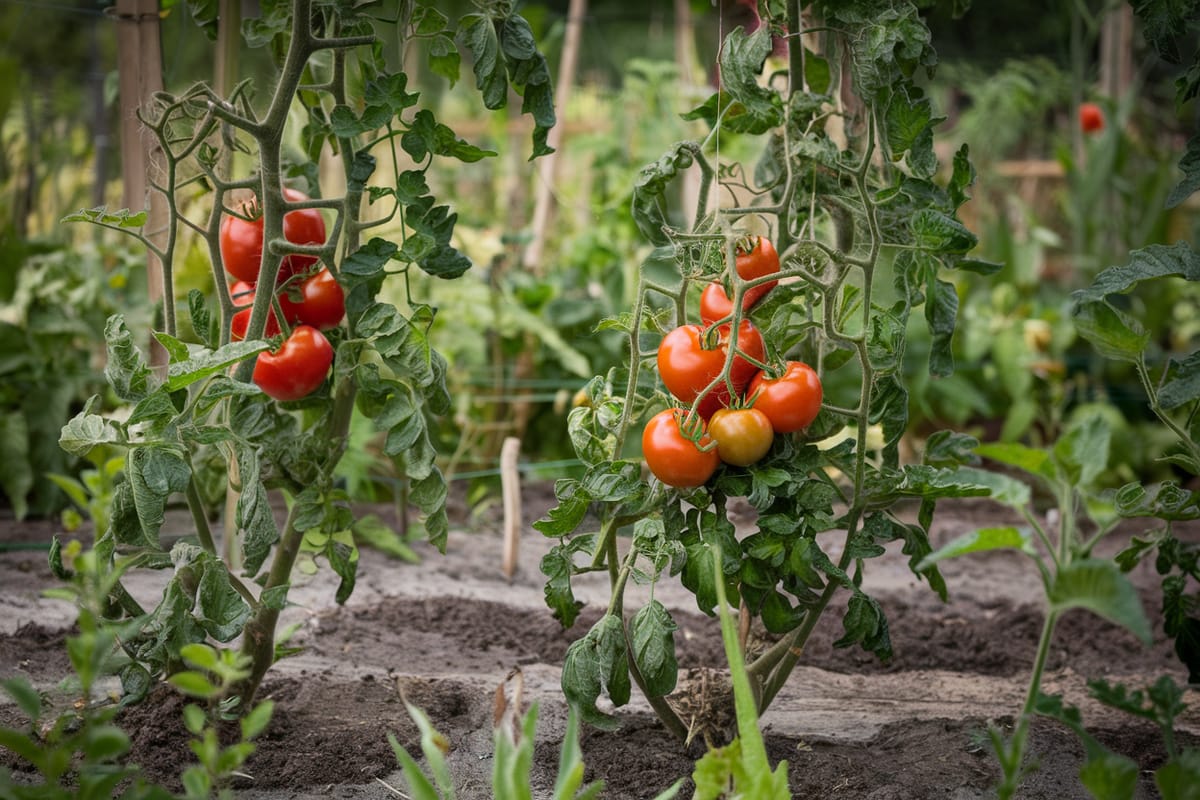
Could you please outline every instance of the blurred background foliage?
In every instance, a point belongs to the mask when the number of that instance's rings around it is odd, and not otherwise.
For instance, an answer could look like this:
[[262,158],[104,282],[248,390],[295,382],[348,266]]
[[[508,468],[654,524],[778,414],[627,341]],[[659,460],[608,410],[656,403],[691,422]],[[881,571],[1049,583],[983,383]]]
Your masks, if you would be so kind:
[[[1152,475],[1161,446],[1135,378],[1077,341],[1068,316],[1068,294],[1137,247],[1195,237],[1196,209],[1190,203],[1167,212],[1163,200],[1180,177],[1177,162],[1197,113],[1194,102],[1176,108],[1171,67],[1148,51],[1136,27],[1110,42],[1120,24],[1134,26],[1127,4],[1108,1],[974,3],[923,0],[941,64],[926,86],[944,120],[936,133],[946,155],[967,141],[980,178],[964,214],[981,239],[980,256],[1005,263],[1000,278],[978,283],[961,275],[955,375],[921,382],[911,398],[917,434],[948,426],[989,439],[1050,441],[1073,412],[1100,403],[1118,424],[1122,458],[1112,482]],[[429,72],[417,51],[404,63],[425,104],[464,139],[501,155],[475,163],[438,166],[432,189],[458,213],[457,244],[476,264],[464,280],[443,283],[413,275],[438,309],[434,343],[450,359],[454,414],[436,422],[447,475],[470,483],[475,501],[494,489],[499,448],[505,436],[521,437],[523,468],[540,478],[561,475],[573,468],[563,426],[571,398],[587,378],[621,363],[623,340],[596,325],[629,307],[637,271],[651,251],[627,212],[637,172],[678,140],[705,136],[703,125],[680,117],[712,92],[720,34],[753,19],[744,3],[733,0],[592,0],[586,3],[575,75],[558,115],[562,139],[551,189],[552,215],[538,264],[527,263],[536,194],[547,178],[528,158],[528,129],[516,106],[493,120],[477,113],[469,64],[456,86]],[[118,238],[59,224],[61,216],[82,207],[121,207],[115,25],[104,0],[0,0],[0,336],[0,487],[10,514],[52,514],[68,502],[46,475],[80,473],[57,449],[57,429],[102,385],[102,325],[114,310],[148,326],[144,254]],[[173,91],[213,77],[213,48],[181,0],[161,0],[164,86]],[[1184,286],[1128,301],[1134,314],[1172,322],[1158,345],[1162,356],[1190,350],[1200,330],[1195,289]],[[393,467],[377,450],[372,425],[361,419],[342,472],[354,496],[376,502],[398,496]],[[567,37],[569,0],[519,3],[556,76]],[[184,254],[178,290],[213,291],[206,251],[194,243]],[[264,104],[274,66],[266,50],[242,50],[240,74],[254,79]],[[1107,116],[1105,129],[1084,137],[1075,112],[1083,99],[1098,102]],[[913,376],[923,375],[928,335],[914,329],[908,354]],[[749,143],[723,137],[721,159],[754,162]],[[470,0],[437,3],[452,20],[475,9]],[[182,200],[197,218],[206,211],[207,196],[200,192]],[[331,175],[322,172],[322,191],[340,191]],[[243,15],[254,16],[257,0],[244,0]]]

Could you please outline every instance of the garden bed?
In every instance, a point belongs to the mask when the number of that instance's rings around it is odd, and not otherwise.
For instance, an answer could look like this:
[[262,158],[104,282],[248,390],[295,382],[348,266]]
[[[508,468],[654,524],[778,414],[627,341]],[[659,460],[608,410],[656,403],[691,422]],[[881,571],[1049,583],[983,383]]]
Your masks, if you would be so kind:
[[[535,795],[552,787],[567,710],[558,687],[560,666],[569,643],[584,634],[608,601],[607,581],[579,579],[575,591],[587,603],[574,629],[564,632],[543,604],[539,559],[551,543],[530,530],[521,545],[519,570],[511,582],[501,574],[500,504],[480,512],[458,514],[445,557],[422,545],[422,563],[409,565],[363,549],[357,588],[344,608],[333,605],[334,578],[327,569],[297,584],[282,624],[300,623],[292,640],[304,650],[272,668],[260,694],[276,701],[275,716],[246,767],[238,796],[257,798],[395,798],[390,786],[403,787],[386,734],[416,752],[417,734],[401,699],[423,708],[448,740],[460,798],[489,798],[495,689],[520,670],[525,700],[538,702],[540,713],[534,771]],[[861,650],[832,648],[841,634],[840,615],[830,612],[817,628],[798,669],[762,720],[772,759],[786,759],[795,797],[894,798],[984,798],[999,774],[985,734],[989,721],[1005,725],[1020,707],[1041,624],[1037,574],[1022,556],[1005,552],[963,558],[943,565],[952,598],[946,605],[912,576],[898,548],[867,566],[865,588],[880,601],[888,616],[896,657],[886,665]],[[1145,771],[1138,797],[1155,797],[1150,773],[1164,758],[1157,730],[1088,700],[1085,680],[1098,677],[1142,687],[1163,674],[1187,680],[1165,641],[1145,649],[1128,633],[1080,610],[1062,618],[1042,687],[1080,705],[1086,725],[1108,746],[1137,760]],[[23,675],[61,701],[55,687],[70,672],[63,643],[74,615],[67,604],[39,597],[54,582],[42,551],[9,549],[0,556],[0,677]],[[617,733],[585,729],[582,744],[588,780],[604,779],[608,798],[649,798],[688,773],[703,743],[687,751],[664,732],[637,693],[631,705],[617,711],[624,723]],[[177,789],[181,767],[190,760],[179,697],[166,687],[120,719],[134,740],[133,758],[155,780]],[[654,592],[676,619],[681,681],[691,706],[707,704],[723,682],[707,670],[725,663],[716,621],[698,612],[689,594],[668,582]],[[1071,732],[1049,721],[1034,727],[1031,749],[1040,767],[1025,783],[1023,798],[1087,798],[1076,776],[1084,751]],[[934,544],[1003,518],[1005,511],[986,502],[942,504],[934,523]],[[53,524],[0,522],[0,542],[47,542]],[[1200,698],[1194,690],[1180,725],[1182,744],[1200,743]],[[1145,564],[1133,575],[1149,615],[1158,611],[1157,575]],[[539,516],[552,501],[549,485],[534,484],[524,491],[527,522]],[[152,576],[137,576],[132,592],[152,599],[157,590]],[[11,725],[20,719],[14,705],[0,705],[0,722]],[[636,587],[626,601],[636,609],[645,587]]]

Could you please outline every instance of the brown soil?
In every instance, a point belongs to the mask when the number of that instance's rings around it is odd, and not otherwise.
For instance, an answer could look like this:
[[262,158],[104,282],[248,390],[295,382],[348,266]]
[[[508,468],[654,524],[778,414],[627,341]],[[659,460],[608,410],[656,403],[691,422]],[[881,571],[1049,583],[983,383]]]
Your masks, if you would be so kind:
[[[239,784],[239,798],[392,798],[402,783],[387,735],[417,754],[418,734],[403,701],[422,707],[452,745],[448,756],[461,799],[490,798],[493,702],[496,688],[519,667],[526,700],[539,703],[540,717],[533,772],[534,796],[550,796],[567,712],[557,684],[565,649],[597,619],[608,600],[604,577],[579,579],[575,590],[587,605],[574,628],[563,631],[543,605],[539,560],[550,543],[528,528],[517,575],[510,583],[500,572],[499,505],[469,516],[460,512],[446,557],[422,546],[422,563],[410,566],[364,549],[355,594],[343,608],[332,605],[334,580],[328,570],[298,580],[282,625],[297,624],[292,642],[304,650],[271,669],[260,695],[275,700],[276,712]],[[771,759],[787,761],[794,797],[884,800],[987,797],[999,774],[985,737],[988,724],[1007,726],[1021,705],[1041,623],[1040,587],[1035,570],[1023,557],[1006,552],[960,559],[945,566],[952,601],[945,605],[910,573],[899,550],[867,564],[865,588],[880,601],[888,617],[896,657],[884,665],[860,650],[832,647],[842,632],[835,608],[820,623],[797,670],[762,720]],[[1079,610],[1063,617],[1043,685],[1081,707],[1087,727],[1106,745],[1137,760],[1144,769],[1138,797],[1157,797],[1150,773],[1165,757],[1157,730],[1099,706],[1087,697],[1085,679],[1101,677],[1142,687],[1163,674],[1186,680],[1165,641],[1146,649],[1124,631]],[[67,604],[40,596],[55,583],[40,549],[11,549],[15,543],[44,544],[55,531],[51,522],[0,524],[0,679],[23,675],[60,702],[67,698],[57,684],[70,673],[64,645],[74,615]],[[650,798],[691,771],[699,747],[688,751],[666,734],[636,691],[633,703],[616,711],[624,723],[618,732],[585,729],[582,739],[588,780],[604,780],[607,798]],[[190,759],[178,695],[165,686],[119,718],[134,740],[133,758],[151,778],[177,790],[179,772]],[[669,580],[654,590],[679,623],[680,686],[693,690],[692,705],[705,701],[700,689],[721,687],[723,653],[716,621],[699,612],[689,594]],[[1084,751],[1072,733],[1052,722],[1037,724],[1030,745],[1039,767],[1026,782],[1022,798],[1087,798],[1076,776]],[[935,543],[998,520],[996,506],[974,502],[943,505],[935,523]],[[1200,744],[1200,697],[1192,690],[1178,733],[1183,744]],[[1150,615],[1159,607],[1158,578],[1148,566],[1133,574]],[[524,492],[527,523],[553,502],[548,486],[531,484]],[[150,602],[161,590],[162,575],[138,575],[130,591]],[[19,724],[16,706],[0,699],[0,724]],[[635,610],[646,595],[644,586],[630,590],[626,607]],[[0,750],[0,763],[18,767],[10,753]]]

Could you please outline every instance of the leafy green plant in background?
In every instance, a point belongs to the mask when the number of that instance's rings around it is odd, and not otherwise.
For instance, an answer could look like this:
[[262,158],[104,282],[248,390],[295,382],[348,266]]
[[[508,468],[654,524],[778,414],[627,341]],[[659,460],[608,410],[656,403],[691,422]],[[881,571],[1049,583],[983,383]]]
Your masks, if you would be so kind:
[[[1077,419],[1051,447],[1036,448],[1016,443],[983,444],[974,449],[978,455],[1023,473],[1029,481],[1053,497],[1053,512],[1042,518],[1034,508],[1029,484],[996,473],[980,480],[993,486],[992,497],[1020,512],[1028,526],[999,526],[972,531],[957,538],[920,560],[917,570],[931,568],[948,558],[1008,548],[1027,555],[1037,568],[1046,597],[1047,609],[1032,668],[1026,699],[1009,737],[996,727],[988,731],[1004,776],[998,788],[1002,799],[1014,796],[1030,767],[1026,762],[1030,726],[1036,714],[1044,714],[1068,723],[1082,736],[1088,755],[1080,777],[1097,797],[1132,796],[1139,766],[1103,748],[1081,727],[1078,711],[1062,705],[1061,698],[1047,697],[1041,692],[1041,679],[1059,620],[1064,613],[1077,608],[1086,609],[1134,633],[1145,644],[1151,643],[1151,629],[1136,591],[1115,562],[1093,556],[1094,548],[1121,521],[1110,499],[1098,491],[1097,482],[1108,466],[1111,434],[1105,416],[1095,413]],[[1128,795],[1098,793],[1116,791],[1113,781],[1120,772],[1120,786],[1129,783]],[[1089,530],[1080,525],[1080,514],[1092,522]]]
[[[118,554],[135,556],[134,565],[172,571],[158,607],[147,611],[114,581],[112,611],[137,623],[121,640],[123,688],[134,698],[144,693],[156,677],[181,671],[184,646],[205,642],[239,642],[249,667],[230,692],[247,714],[264,674],[277,656],[276,627],[301,552],[327,561],[340,578],[335,600],[344,603],[354,588],[357,558],[350,501],[335,479],[355,407],[385,432],[384,454],[404,454],[403,471],[431,542],[443,547],[447,530],[445,481],[437,468],[427,418],[450,410],[445,383],[446,362],[427,340],[435,309],[406,293],[402,309],[378,298],[386,279],[419,271],[444,279],[456,278],[472,265],[450,242],[457,216],[433,196],[424,176],[436,158],[477,161],[491,153],[469,144],[422,106],[404,71],[390,66],[377,27],[403,43],[420,37],[436,43],[429,66],[439,75],[457,79],[461,47],[470,53],[483,104],[492,110],[506,105],[510,85],[523,92],[523,109],[534,118],[533,154],[544,154],[546,130],[554,121],[548,72],[523,19],[501,3],[452,23],[429,2],[401,2],[390,26],[367,3],[264,2],[261,17],[246,21],[243,32],[249,46],[270,48],[282,61],[273,93],[264,109],[255,109],[246,82],[222,98],[202,84],[158,99],[142,115],[164,151],[163,193],[170,217],[162,240],[143,230],[146,215],[93,209],[67,217],[134,235],[163,263],[165,330],[153,332],[169,363],[153,367],[138,349],[138,339],[120,314],[106,323],[107,376],[113,393],[132,409],[127,416],[105,415],[94,400],[61,430],[60,446],[81,458],[98,446],[126,450],[124,479],[115,484],[107,529],[97,531],[94,555],[100,565],[115,565]],[[261,208],[264,240],[257,285],[275,287],[285,255],[317,257],[346,294],[346,321],[327,332],[335,353],[331,372],[311,394],[278,402],[264,394],[251,372],[274,343],[263,336],[275,292],[257,291],[244,340],[230,342],[232,303],[219,243],[223,219],[241,213],[237,192],[253,192]],[[215,314],[199,292],[189,292],[187,310],[197,341],[184,341],[172,272],[183,235],[191,230],[207,244],[219,306]],[[216,539],[195,461],[215,453],[222,459],[233,498],[223,548]],[[299,207],[327,212],[335,220],[325,243],[297,244],[284,240],[283,217]],[[326,145],[336,150],[347,194],[322,198],[314,161]],[[168,499],[185,498],[195,527],[178,542],[165,541],[163,527]],[[196,221],[182,212],[177,193],[196,184],[213,189],[206,220]],[[306,119],[295,161],[282,143],[295,109]],[[282,181],[303,178],[314,199],[284,202]],[[222,147],[250,152],[246,175],[227,171]],[[378,155],[392,162],[393,183],[372,183]],[[287,501],[287,520],[278,527],[270,491],[281,490]],[[413,160],[413,168],[400,171],[397,146]],[[367,219],[366,203],[377,203],[384,212]]]
[[[1176,437],[1175,446],[1161,456],[1162,460],[1193,480],[1200,475],[1200,430],[1197,413],[1200,408],[1200,350],[1166,356],[1152,347],[1151,331],[1126,309],[1127,295],[1145,281],[1155,285],[1178,278],[1193,282],[1200,281],[1200,256],[1187,243],[1166,246],[1154,246],[1132,253],[1128,264],[1104,270],[1091,287],[1075,292],[1075,321],[1082,335],[1105,357],[1132,364],[1144,388],[1150,411]],[[1200,519],[1200,493],[1175,479],[1148,485],[1138,481],[1125,484],[1115,495],[1116,510],[1122,517],[1159,519],[1161,526],[1138,538],[1117,559],[1124,569],[1130,569],[1146,557],[1156,555],[1156,567],[1163,576],[1163,632],[1174,640],[1176,652],[1188,670],[1191,681],[1200,680],[1200,618],[1197,588],[1200,576],[1200,546],[1179,539],[1173,530],[1176,522]]]
[[[97,363],[101,355],[94,344],[102,338],[106,316],[121,307],[144,305],[144,291],[131,282],[134,267],[128,250],[91,245],[69,248],[59,244],[33,245],[7,241],[3,256],[16,259],[9,267],[14,282],[0,296],[0,337],[5,355],[0,364],[0,490],[17,518],[48,515],[62,508],[66,498],[47,473],[57,473],[73,479],[82,464],[56,445],[58,432],[87,399],[105,387]],[[149,320],[149,310],[131,315],[141,321]]]
[[8,767],[0,767],[0,794],[19,800],[104,800],[118,797],[127,800],[162,800],[171,796],[167,791],[144,782],[137,767],[121,763],[131,747],[128,735],[113,722],[120,707],[104,699],[98,683],[111,669],[112,651],[120,639],[135,632],[140,623],[136,621],[117,626],[106,619],[112,593],[128,561],[114,567],[102,564],[95,550],[84,551],[76,540],[55,553],[55,564],[67,583],[48,594],[74,603],[78,609],[77,632],[67,638],[67,649],[74,675],[72,688],[76,701],[68,711],[48,716],[41,693],[21,677],[4,680],[1,686],[30,720],[26,730],[0,727],[0,744],[35,769],[37,777],[33,782],[26,775],[16,780]]
[[[627,335],[629,367],[592,380],[568,421],[569,435],[586,471],[556,484],[558,505],[534,527],[560,541],[543,560],[546,602],[566,627],[574,623],[581,605],[570,587],[573,575],[598,570],[610,576],[611,598],[605,615],[567,651],[562,680],[564,693],[594,725],[620,724],[595,705],[602,694],[621,707],[636,683],[666,727],[682,741],[701,733],[724,737],[703,718],[691,729],[669,698],[676,689],[675,622],[656,599],[634,612],[625,605],[628,581],[651,583],[677,575],[705,613],[716,613],[718,585],[738,604],[744,632],[766,630],[768,644],[745,667],[757,712],[766,708],[787,680],[819,618],[840,591],[849,595],[839,648],[857,644],[887,660],[893,649],[882,607],[861,588],[865,562],[898,540],[914,566],[931,548],[927,533],[938,497],[988,494],[978,475],[961,471],[967,438],[945,432],[930,437],[922,464],[899,464],[899,443],[908,426],[908,387],[903,367],[908,323],[923,316],[933,341],[925,368],[937,376],[950,375],[958,298],[948,270],[994,271],[997,266],[968,257],[976,238],[956,217],[975,175],[963,147],[940,184],[932,133],[938,118],[912,76],[937,62],[916,7],[907,3],[787,3],[785,15],[749,34],[739,28],[728,34],[721,54],[722,90],[688,115],[711,125],[707,139],[678,143],[640,173],[632,197],[633,220],[654,249],[641,266],[634,303],[602,326]],[[748,466],[721,465],[705,484],[686,490],[644,478],[630,439],[639,423],[667,405],[700,406],[666,397],[651,366],[660,335],[689,321],[699,288],[714,280],[728,280],[731,330],[751,318],[766,342],[764,367],[792,358],[813,366],[825,387],[825,404],[806,431],[777,436],[765,458]],[[734,243],[764,228],[780,255],[779,285],[747,314],[739,300],[769,279],[742,280],[733,269]],[[777,29],[801,33],[814,18],[823,56],[790,37],[786,71],[758,80]],[[701,172],[700,207],[680,214],[672,201],[675,179],[691,168]],[[732,498],[745,498],[758,514],[756,528],[737,534],[727,514]],[[752,168],[709,159],[736,138],[744,139],[732,152],[760,154]],[[921,512],[915,525],[894,515],[900,498],[920,498]],[[731,206],[710,212],[705,199],[715,179]],[[738,347],[730,345],[723,374],[703,391],[712,392],[729,373]],[[937,572],[925,572],[931,588],[944,596],[946,586]],[[839,555],[828,555],[826,539],[842,539]],[[845,81],[855,94],[829,93]],[[872,430],[882,441],[867,447]]]
[[[1149,412],[1175,440],[1160,460],[1193,483],[1200,474],[1200,352],[1195,337],[1169,337],[1171,318],[1146,311],[1144,285],[1152,286],[1158,296],[1181,284],[1195,289],[1200,279],[1200,254],[1186,241],[1168,245],[1153,245],[1130,252],[1127,263],[1103,270],[1089,287],[1073,293],[1073,319],[1080,333],[1105,359],[1132,367],[1143,390]],[[1146,485],[1139,480],[1123,485],[1114,498],[1117,510],[1122,517],[1158,519],[1162,526],[1137,539],[1117,558],[1123,569],[1131,569],[1143,559],[1155,554],[1157,571],[1163,575],[1163,631],[1175,642],[1175,650],[1193,682],[1200,681],[1200,597],[1196,592],[1200,577],[1200,547],[1180,540],[1174,533],[1174,523],[1200,518],[1200,493],[1177,478]],[[1133,5],[1143,23],[1147,39],[1166,62],[1191,66],[1176,82],[1176,101],[1181,106],[1200,93],[1200,48],[1182,54],[1175,34],[1200,20],[1200,9],[1193,6],[1169,7]],[[1191,138],[1180,166],[1184,178],[1167,194],[1165,206],[1176,207],[1200,188],[1197,169],[1198,134]]]

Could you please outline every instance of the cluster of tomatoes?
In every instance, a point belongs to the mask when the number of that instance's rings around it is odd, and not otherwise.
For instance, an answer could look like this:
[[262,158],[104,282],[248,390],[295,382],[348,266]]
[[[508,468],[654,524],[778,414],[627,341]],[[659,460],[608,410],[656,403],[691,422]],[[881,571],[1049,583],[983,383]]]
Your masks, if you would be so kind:
[[[317,268],[315,256],[292,254],[283,259],[275,292],[276,296],[263,335],[268,338],[280,336],[285,330],[275,315],[278,309],[290,331],[276,350],[259,354],[252,380],[268,395],[278,401],[298,400],[310,394],[323,383],[333,360],[333,348],[322,331],[337,327],[345,315],[344,291],[326,267]],[[237,310],[231,320],[231,337],[235,340],[244,339],[249,325],[264,245],[263,221],[260,215],[247,214],[248,219],[232,216],[224,217],[220,232],[220,251],[225,270],[235,281],[229,289]],[[325,221],[317,209],[300,209],[286,213],[283,220],[284,238],[295,244],[324,244],[326,239]],[[283,193],[286,200],[297,203],[308,198],[302,193],[285,187]]]
[[[759,368],[766,361],[763,337],[749,319],[743,319],[734,331],[731,321],[733,306],[723,285],[715,280],[702,291],[700,306],[701,324],[683,325],[666,334],[657,352],[657,365],[665,387],[681,405],[658,413],[644,427],[642,439],[643,455],[651,471],[663,484],[683,488],[706,484],[721,463],[746,467],[766,456],[776,435],[801,431],[814,421],[822,403],[822,384],[816,372],[804,362],[788,361],[780,371]],[[735,268],[741,280],[752,281],[778,273],[781,264],[773,244],[763,236],[739,242]],[[742,292],[742,308],[747,311],[775,287],[777,281],[762,281]],[[704,391],[724,373],[731,349],[733,354],[727,381],[721,381],[705,395]],[[699,397],[695,415],[689,410]]]

